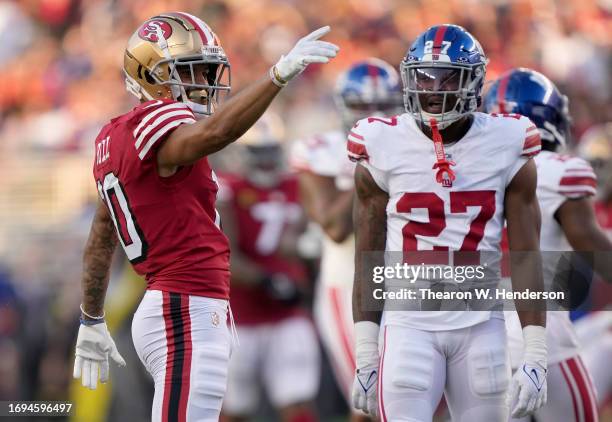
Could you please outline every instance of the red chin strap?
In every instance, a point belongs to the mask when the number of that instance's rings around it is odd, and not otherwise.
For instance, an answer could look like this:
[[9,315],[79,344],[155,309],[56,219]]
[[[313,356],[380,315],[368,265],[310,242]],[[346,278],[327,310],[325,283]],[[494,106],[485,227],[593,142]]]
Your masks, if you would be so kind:
[[436,181],[444,187],[451,187],[456,177],[454,171],[449,167],[457,165],[454,161],[448,161],[445,154],[442,137],[438,129],[436,118],[431,118],[430,123],[437,162],[433,165],[432,169],[438,169],[436,176]]

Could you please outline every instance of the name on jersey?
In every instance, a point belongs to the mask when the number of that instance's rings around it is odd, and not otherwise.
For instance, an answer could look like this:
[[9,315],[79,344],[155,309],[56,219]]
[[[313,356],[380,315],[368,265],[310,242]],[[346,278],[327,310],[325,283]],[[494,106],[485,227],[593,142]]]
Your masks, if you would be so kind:
[[110,156],[110,136],[107,137],[99,141],[96,145],[96,165],[99,165],[106,161]]

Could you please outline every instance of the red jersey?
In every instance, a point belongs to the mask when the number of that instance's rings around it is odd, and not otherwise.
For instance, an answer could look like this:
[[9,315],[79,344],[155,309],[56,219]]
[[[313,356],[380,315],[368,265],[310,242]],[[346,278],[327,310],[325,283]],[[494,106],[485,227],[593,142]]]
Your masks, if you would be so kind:
[[[221,182],[224,200],[232,207],[238,235],[237,243],[239,250],[269,274],[276,273],[283,273],[296,283],[302,286],[306,281],[306,270],[301,262],[289,260],[279,254],[279,246],[283,233],[289,225],[297,223],[301,219],[302,209],[299,204],[297,179],[292,176],[285,176],[278,186],[269,189],[257,187],[246,179],[238,176],[222,177]],[[277,301],[270,297],[261,286],[246,286],[235,282],[232,286],[231,304],[238,324],[251,324],[273,322],[302,312],[299,306],[290,306]]]
[[182,167],[171,177],[160,177],[157,170],[156,152],[177,126],[196,122],[192,111],[184,104],[169,100],[156,100],[143,103],[104,126],[96,139],[93,173],[99,193],[109,210],[113,220],[122,246],[137,273],[145,276],[148,289],[225,299],[229,298],[229,243],[219,227],[219,217],[214,205],[218,188],[215,175],[205,157],[192,165]]
[[606,204],[600,201],[595,203],[595,210],[597,219],[601,227],[612,237],[612,204]]
[[[601,201],[597,201],[595,204],[596,217],[600,225],[609,238],[612,239],[612,203],[605,203]],[[605,309],[610,306],[610,297],[612,297],[612,286],[608,283],[602,281],[602,282],[597,285],[592,294],[594,301],[594,308],[598,310]]]

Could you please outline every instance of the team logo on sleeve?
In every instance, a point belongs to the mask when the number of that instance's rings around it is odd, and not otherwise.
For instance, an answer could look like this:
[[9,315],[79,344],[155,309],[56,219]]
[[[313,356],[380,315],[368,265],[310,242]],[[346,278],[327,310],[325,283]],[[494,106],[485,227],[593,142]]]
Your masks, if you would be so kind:
[[171,36],[172,32],[172,28],[170,24],[166,22],[159,20],[152,20],[147,22],[142,26],[138,32],[139,37],[145,40],[153,42],[157,42],[159,38],[158,34],[161,32],[166,40]]

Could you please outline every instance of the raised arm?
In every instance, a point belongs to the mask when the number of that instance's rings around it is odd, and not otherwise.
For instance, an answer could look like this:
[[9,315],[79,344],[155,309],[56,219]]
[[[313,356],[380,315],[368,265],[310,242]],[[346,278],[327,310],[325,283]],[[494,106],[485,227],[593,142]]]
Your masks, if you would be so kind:
[[235,141],[255,123],[268,107],[281,88],[273,83],[269,77],[265,76],[249,86],[223,104],[212,116],[190,125],[182,125],[172,132],[157,154],[158,165],[163,168],[190,164],[205,156],[209,155],[222,149],[230,143]]
[[308,172],[304,172],[299,176],[300,192],[303,205],[309,218],[319,224],[326,234],[334,241],[338,243],[342,242],[352,233],[353,229],[352,213],[353,207],[353,191],[340,191],[336,187],[334,178],[319,175]]
[[291,79],[299,74],[311,63],[326,63],[337,54],[338,47],[330,43],[317,39],[329,32],[329,26],[319,29],[299,40],[292,50],[285,56],[271,69],[270,74],[263,77],[243,90],[224,104],[209,118],[203,119],[191,125],[182,125],[172,132],[167,140],[157,153],[158,167],[168,170],[178,166],[190,164],[203,157],[218,151],[236,140],[250,128],[264,112],[283,86]]

